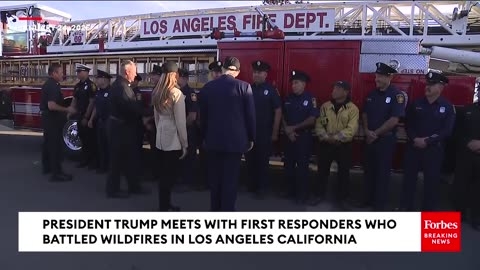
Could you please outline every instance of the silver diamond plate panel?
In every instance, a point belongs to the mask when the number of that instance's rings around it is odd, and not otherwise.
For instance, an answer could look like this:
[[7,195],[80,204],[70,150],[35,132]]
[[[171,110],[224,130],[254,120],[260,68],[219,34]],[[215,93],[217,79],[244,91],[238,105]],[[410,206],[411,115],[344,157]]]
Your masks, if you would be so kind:
[[361,49],[361,53],[366,54],[419,54],[419,44],[420,44],[418,40],[403,40],[397,39],[395,40],[366,40],[362,41]]
[[376,68],[376,62],[382,62],[388,64],[393,60],[397,60],[399,62],[399,66],[398,71],[403,74],[426,74],[428,71],[430,57],[426,55],[410,55],[388,54],[360,54],[360,73],[371,73],[375,72]]

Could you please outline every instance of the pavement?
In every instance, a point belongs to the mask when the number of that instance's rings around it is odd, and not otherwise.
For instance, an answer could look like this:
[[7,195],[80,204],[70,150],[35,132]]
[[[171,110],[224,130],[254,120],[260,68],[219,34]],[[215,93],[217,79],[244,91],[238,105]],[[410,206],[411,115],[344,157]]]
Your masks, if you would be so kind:
[[[18,253],[18,211],[152,211],[158,203],[155,191],[151,195],[134,197],[127,200],[115,200],[104,198],[105,175],[98,175],[91,171],[75,168],[73,163],[68,161],[64,163],[65,171],[74,174],[74,181],[66,183],[50,183],[47,176],[41,175],[40,153],[42,137],[39,133],[0,128],[0,270],[30,270],[34,269],[63,270],[131,270],[208,268],[213,269],[312,269],[385,270],[425,269],[446,270],[480,270],[480,233],[474,231],[467,225],[462,225],[462,251],[458,253],[279,253]],[[237,204],[239,211],[329,211],[332,207],[327,202],[317,207],[300,207],[287,200],[281,199],[273,194],[267,200],[257,201],[247,192],[240,192]],[[204,211],[209,209],[209,194],[205,192],[188,192],[173,194],[174,203],[182,207],[183,211]],[[275,166],[272,170],[272,180],[276,188],[280,186],[283,170]],[[394,175],[394,183],[392,189],[392,206],[398,198],[398,193],[401,175]],[[354,192],[359,190],[361,175],[355,172],[352,176],[352,188]],[[447,197],[449,186],[445,184],[443,188],[445,209],[449,207]],[[146,181],[144,185],[156,191],[156,187],[153,182]]]

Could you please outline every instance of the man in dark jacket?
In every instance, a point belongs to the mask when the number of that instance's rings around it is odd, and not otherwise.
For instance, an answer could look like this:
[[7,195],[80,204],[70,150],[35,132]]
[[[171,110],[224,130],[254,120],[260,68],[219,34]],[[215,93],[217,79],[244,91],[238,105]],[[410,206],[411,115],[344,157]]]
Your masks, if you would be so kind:
[[110,166],[107,181],[106,193],[108,197],[115,198],[125,198],[128,194],[120,193],[120,181],[121,173],[124,172],[127,178],[128,184],[128,190],[130,194],[136,194],[145,193],[141,188],[140,184],[134,164],[136,164],[134,159],[138,157],[135,154],[138,148],[135,142],[137,135],[136,131],[138,120],[143,114],[143,109],[137,100],[131,85],[135,78],[136,74],[136,65],[131,61],[125,61],[121,67],[121,73],[114,82],[111,87],[109,106],[108,138],[110,143]]
[[234,57],[228,57],[223,64],[223,76],[207,83],[202,90],[201,115],[201,123],[205,147],[208,152],[208,175],[211,194],[211,211],[234,211],[238,185],[238,181],[242,154],[252,150],[256,133],[255,106],[251,87],[248,83],[235,79],[240,73],[240,61]]

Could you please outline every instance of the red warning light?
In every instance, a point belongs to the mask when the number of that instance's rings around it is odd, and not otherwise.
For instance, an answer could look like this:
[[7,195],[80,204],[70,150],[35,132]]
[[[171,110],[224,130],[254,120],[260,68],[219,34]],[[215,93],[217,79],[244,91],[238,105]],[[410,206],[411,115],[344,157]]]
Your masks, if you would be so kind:
[[22,21],[42,21],[42,17],[19,17],[18,19]]

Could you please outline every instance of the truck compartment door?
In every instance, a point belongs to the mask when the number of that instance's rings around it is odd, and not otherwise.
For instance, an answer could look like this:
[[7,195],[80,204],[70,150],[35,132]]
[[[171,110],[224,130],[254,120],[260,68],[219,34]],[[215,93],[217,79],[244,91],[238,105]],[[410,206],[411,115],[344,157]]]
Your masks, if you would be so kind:
[[285,93],[292,91],[289,79],[292,71],[296,69],[306,72],[311,78],[310,82],[307,86],[307,90],[316,97],[318,106],[330,99],[333,82],[340,80],[345,80],[351,83],[352,87],[352,97],[354,102],[358,103],[358,96],[357,91],[359,82],[358,82],[360,46],[360,41],[287,41],[285,44],[285,64],[284,83],[283,87],[286,91]]
[[272,67],[268,75],[267,80],[281,92],[282,92],[283,67],[284,57],[283,53],[284,49],[284,41],[254,41],[250,42],[234,41],[232,42],[218,42],[219,56],[222,61],[229,56],[237,57],[240,61],[241,65],[241,71],[238,77],[238,79],[251,83],[252,81],[252,67],[251,65],[253,61],[260,60],[267,62]]

